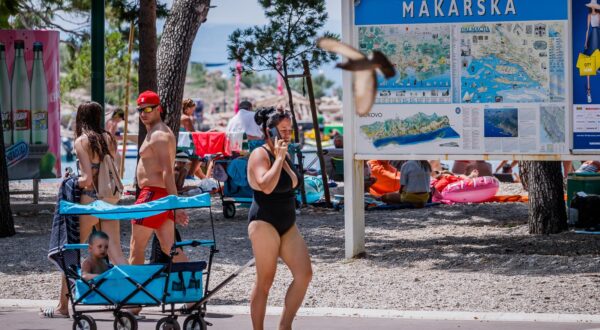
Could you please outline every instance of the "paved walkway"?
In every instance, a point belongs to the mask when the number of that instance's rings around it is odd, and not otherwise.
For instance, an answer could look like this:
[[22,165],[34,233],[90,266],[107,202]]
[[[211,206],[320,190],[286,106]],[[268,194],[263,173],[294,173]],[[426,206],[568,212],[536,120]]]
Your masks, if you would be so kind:
[[[469,330],[585,330],[600,330],[600,323],[564,323],[528,322],[484,321],[478,320],[464,321],[428,320],[350,317],[299,316],[294,324],[294,329],[298,330],[307,329],[331,330],[366,329],[372,330],[377,329],[385,329],[448,330],[452,329]],[[72,319],[41,319],[37,314],[37,310],[33,308],[23,308],[1,307],[0,312],[0,328],[5,329],[26,329],[36,330],[72,329]],[[251,329],[250,315],[244,314],[216,313],[209,313],[206,320],[214,325],[208,329],[215,330],[228,330]],[[113,329],[113,319],[110,313],[94,314],[99,330],[106,329]],[[139,330],[146,330],[155,329],[156,323],[161,316],[157,315],[146,315],[147,319],[139,323]],[[266,323],[266,329],[277,329],[278,316],[267,316]],[[181,326],[184,320],[180,318],[179,322]]]

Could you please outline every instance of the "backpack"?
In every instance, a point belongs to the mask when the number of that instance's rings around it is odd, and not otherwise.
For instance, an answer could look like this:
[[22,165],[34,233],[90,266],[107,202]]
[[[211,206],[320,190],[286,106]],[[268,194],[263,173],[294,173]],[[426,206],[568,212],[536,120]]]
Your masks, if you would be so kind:
[[106,154],[103,158],[100,164],[98,175],[98,185],[96,188],[98,199],[115,205],[120,199],[124,190],[123,185],[116,167],[114,158],[110,154]]

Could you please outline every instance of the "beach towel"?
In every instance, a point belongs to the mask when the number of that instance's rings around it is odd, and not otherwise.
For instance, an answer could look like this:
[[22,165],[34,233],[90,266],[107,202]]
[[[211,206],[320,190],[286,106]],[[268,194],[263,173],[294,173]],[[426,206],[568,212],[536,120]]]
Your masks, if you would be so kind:
[[[62,270],[62,265],[59,261],[59,253],[61,248],[66,244],[80,244],[79,217],[76,215],[64,215],[60,213],[60,206],[63,201],[74,203],[80,203],[81,190],[78,187],[78,177],[72,176],[66,179],[62,182],[58,193],[56,206],[52,222],[48,254],[48,258]],[[69,250],[64,252],[66,266],[73,265],[79,265],[79,251],[73,250]]]
[[396,192],[400,191],[400,171],[396,168],[386,161],[375,160],[371,160],[367,162],[371,172],[371,177],[376,178],[376,181],[370,186],[369,191],[372,195],[379,197],[387,193]]
[[225,136],[227,136],[227,140],[229,145],[229,149],[233,152],[233,151],[240,152],[243,148],[244,134],[246,133],[242,132],[230,132]]
[[222,132],[193,132],[192,136],[196,151],[196,153],[199,157],[203,157],[208,154],[215,155],[213,154],[221,153],[226,156],[231,156],[231,150],[227,141],[226,133]]

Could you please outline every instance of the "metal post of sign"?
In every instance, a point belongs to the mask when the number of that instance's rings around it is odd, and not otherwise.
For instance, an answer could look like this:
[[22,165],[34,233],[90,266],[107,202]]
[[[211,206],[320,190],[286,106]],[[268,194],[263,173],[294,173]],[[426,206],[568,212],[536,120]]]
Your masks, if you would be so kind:
[[[364,254],[365,246],[364,180],[363,160],[355,160],[356,148],[356,141],[354,135],[354,120],[355,116],[354,112],[352,86],[352,77],[350,72],[344,70],[343,75],[343,108],[344,116],[343,120],[344,126],[344,202],[345,240],[345,258],[352,258]],[[354,1],[342,1],[342,38],[345,43],[349,44],[353,44],[353,27],[354,13],[353,9]]]

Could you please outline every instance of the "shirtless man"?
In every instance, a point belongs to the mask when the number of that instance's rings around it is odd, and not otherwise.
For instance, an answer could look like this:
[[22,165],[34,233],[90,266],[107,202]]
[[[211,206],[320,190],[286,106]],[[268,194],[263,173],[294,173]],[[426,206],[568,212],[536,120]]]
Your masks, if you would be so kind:
[[109,132],[115,140],[118,140],[116,134],[117,132],[118,124],[124,120],[125,115],[123,110],[119,108],[117,108],[113,113],[111,117],[105,124],[105,130]]
[[[178,195],[174,177],[174,169],[176,145],[175,138],[172,131],[161,119],[162,110],[159,97],[155,92],[147,91],[139,95],[137,102],[139,115],[142,122],[146,127],[147,133],[146,137],[140,148],[136,177],[141,190],[136,204],[144,203],[170,195]],[[153,216],[132,221],[132,231],[129,264],[143,264],[145,260],[145,249],[152,234],[156,233],[163,252],[168,255],[175,240],[174,221],[181,225],[188,225],[188,215],[182,210],[178,210],[174,216],[173,210]],[[184,254],[182,250],[174,258],[174,262],[183,262],[188,260]]]

